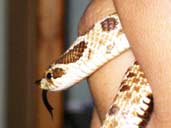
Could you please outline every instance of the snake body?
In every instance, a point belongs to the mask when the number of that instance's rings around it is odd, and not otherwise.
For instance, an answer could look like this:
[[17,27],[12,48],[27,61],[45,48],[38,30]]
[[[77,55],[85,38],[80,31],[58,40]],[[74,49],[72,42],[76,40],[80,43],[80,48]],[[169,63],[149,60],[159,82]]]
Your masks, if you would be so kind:
[[153,109],[153,98],[151,89],[149,84],[140,66],[136,61],[126,72],[122,82],[121,83],[119,90],[108,112],[101,128],[144,128],[148,122]]
[[[118,15],[116,13],[109,15],[96,23],[88,32],[81,36],[79,36],[69,49],[62,55],[57,60],[57,61],[50,65],[43,78],[39,81],[40,87],[44,90],[56,91],[60,91],[68,88],[79,82],[94,72],[108,61],[126,51],[130,46],[128,41],[123,31]],[[136,62],[132,67],[129,68],[124,77],[120,87],[116,96],[109,110],[103,123],[102,128],[142,128],[147,121],[151,113],[152,107],[152,92],[150,86],[147,81],[142,70]]]

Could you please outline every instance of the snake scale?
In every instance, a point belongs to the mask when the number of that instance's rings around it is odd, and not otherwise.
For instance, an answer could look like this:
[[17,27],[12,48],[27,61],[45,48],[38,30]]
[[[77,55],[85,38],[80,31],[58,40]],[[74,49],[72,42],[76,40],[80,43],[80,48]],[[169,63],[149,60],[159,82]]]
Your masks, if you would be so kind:
[[[57,61],[50,65],[45,74],[43,78],[37,82],[43,90],[42,97],[43,95],[44,102],[50,113],[52,113],[52,108],[47,101],[46,94],[48,90],[53,91],[60,91],[68,88],[79,82],[94,72],[108,61],[124,52],[130,48],[129,43],[124,33],[117,13],[112,14],[107,16],[101,20],[94,24],[94,26],[87,32],[83,35],[79,36],[69,49],[62,55],[57,59]],[[118,91],[106,115],[106,117],[102,124],[101,128],[144,128],[148,122],[153,109],[153,102],[152,91],[148,82],[139,64],[136,61],[127,71],[124,76]]]

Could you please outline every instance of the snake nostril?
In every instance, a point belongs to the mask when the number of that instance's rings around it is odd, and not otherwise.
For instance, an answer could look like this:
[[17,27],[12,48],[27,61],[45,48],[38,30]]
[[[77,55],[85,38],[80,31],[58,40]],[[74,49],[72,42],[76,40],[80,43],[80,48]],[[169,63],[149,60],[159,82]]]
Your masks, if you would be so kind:
[[47,73],[46,77],[49,79],[51,79],[52,75],[51,73]]

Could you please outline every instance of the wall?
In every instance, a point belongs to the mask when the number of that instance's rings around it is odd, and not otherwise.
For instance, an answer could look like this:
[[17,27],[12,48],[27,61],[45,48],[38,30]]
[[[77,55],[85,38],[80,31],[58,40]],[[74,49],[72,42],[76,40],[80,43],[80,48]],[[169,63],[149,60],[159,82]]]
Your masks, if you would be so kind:
[[5,69],[6,61],[5,63],[6,47],[6,41],[5,37],[6,31],[5,32],[6,26],[5,22],[6,24],[5,9],[6,1],[4,0],[0,0],[0,128],[4,128],[5,126],[5,99],[4,93],[5,91],[5,76],[6,74]]

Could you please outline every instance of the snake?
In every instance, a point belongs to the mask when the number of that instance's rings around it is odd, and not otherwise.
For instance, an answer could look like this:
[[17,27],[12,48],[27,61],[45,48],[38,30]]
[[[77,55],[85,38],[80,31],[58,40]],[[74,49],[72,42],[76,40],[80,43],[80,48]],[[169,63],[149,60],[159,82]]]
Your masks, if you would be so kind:
[[[55,62],[51,64],[45,72],[42,78],[36,82],[43,91],[42,96],[44,103],[48,110],[52,114],[53,109],[49,103],[47,99],[47,91],[60,91],[65,90],[73,86],[77,83],[89,76],[102,66],[112,59],[120,55],[125,52],[131,48],[127,38],[123,30],[118,14],[116,12],[104,17],[93,25],[91,29],[82,35],[78,36],[72,44]],[[122,81],[120,85],[117,93],[110,106],[105,118],[102,123],[101,128],[142,128],[146,127],[150,119],[153,109],[153,97],[151,88],[140,65],[136,62],[130,66],[124,75]]]

